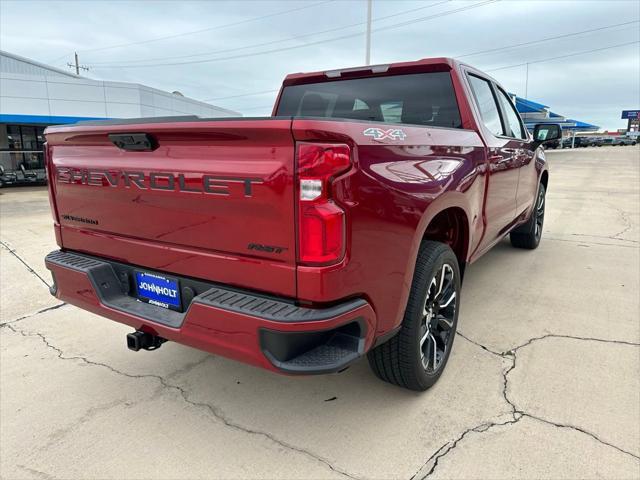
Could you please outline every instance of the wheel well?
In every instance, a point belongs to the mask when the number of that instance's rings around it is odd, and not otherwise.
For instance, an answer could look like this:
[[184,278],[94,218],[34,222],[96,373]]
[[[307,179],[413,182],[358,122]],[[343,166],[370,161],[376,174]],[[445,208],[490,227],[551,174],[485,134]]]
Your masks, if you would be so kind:
[[548,172],[545,170],[542,174],[540,182],[544,185],[545,189],[546,190],[547,190],[548,182]]
[[457,257],[461,273],[463,277],[466,264],[466,258],[468,249],[469,235],[468,219],[464,211],[461,208],[453,207],[444,210],[436,215],[429,224],[423,236],[423,240],[432,240],[441,242],[449,245]]

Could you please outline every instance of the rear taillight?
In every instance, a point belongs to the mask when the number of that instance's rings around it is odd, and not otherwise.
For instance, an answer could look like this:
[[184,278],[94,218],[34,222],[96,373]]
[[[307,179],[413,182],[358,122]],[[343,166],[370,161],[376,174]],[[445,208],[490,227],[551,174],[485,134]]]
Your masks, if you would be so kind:
[[339,174],[349,169],[351,165],[351,152],[349,146],[344,144],[297,143],[298,186],[298,259],[300,263],[311,265],[324,265],[334,263],[342,259],[345,252],[345,211],[332,200],[332,180]]

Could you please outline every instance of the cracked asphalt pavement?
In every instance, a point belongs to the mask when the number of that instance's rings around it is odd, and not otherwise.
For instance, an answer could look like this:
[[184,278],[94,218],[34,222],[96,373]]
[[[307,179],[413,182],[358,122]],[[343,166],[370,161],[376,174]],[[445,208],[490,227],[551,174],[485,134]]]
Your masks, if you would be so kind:
[[363,359],[342,374],[304,378],[280,376],[169,342],[156,352],[129,352],[124,337],[131,329],[59,302],[48,294],[49,277],[42,258],[55,247],[46,190],[36,186],[0,190],[0,475],[1,479],[286,478],[422,479],[427,478],[530,479],[640,478],[640,153],[639,147],[601,147],[548,153],[551,171],[543,241],[536,251],[515,250],[505,240],[466,271],[458,334],[447,369],[436,386],[422,395],[377,381]]

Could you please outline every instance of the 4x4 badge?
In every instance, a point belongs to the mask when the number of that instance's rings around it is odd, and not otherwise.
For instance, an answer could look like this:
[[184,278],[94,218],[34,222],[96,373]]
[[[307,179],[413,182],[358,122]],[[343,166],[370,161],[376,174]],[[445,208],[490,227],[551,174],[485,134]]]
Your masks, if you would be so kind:
[[371,137],[376,140],[390,139],[397,140],[404,140],[407,135],[402,129],[394,128],[386,130],[379,128],[375,127],[371,127],[363,131],[363,135]]

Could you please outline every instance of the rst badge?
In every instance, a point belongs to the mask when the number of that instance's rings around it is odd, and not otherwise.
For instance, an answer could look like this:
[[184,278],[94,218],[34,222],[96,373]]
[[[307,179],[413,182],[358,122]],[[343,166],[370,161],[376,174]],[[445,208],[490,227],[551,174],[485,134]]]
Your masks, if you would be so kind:
[[371,127],[364,130],[363,135],[371,137],[375,140],[382,140],[386,139],[399,140],[405,140],[407,134],[401,129],[397,128],[387,129],[383,129],[375,127]]

